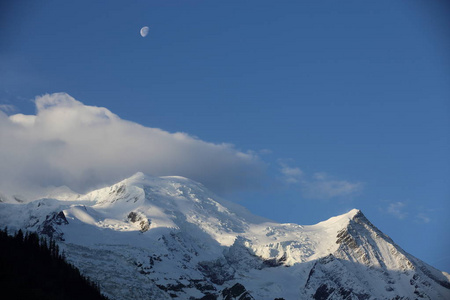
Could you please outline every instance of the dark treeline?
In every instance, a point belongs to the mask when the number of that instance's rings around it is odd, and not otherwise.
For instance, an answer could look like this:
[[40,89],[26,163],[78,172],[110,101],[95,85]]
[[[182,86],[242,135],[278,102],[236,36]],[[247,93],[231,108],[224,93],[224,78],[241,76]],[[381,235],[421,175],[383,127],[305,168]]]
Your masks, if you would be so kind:
[[60,253],[59,248],[55,241],[41,238],[35,233],[24,233],[20,230],[14,235],[8,235],[6,227],[5,230],[0,230],[0,290],[3,295],[11,295],[12,299],[41,299],[45,300],[60,299],[97,299],[108,300],[100,292],[98,285],[81,275],[78,269],[65,261],[64,253]]

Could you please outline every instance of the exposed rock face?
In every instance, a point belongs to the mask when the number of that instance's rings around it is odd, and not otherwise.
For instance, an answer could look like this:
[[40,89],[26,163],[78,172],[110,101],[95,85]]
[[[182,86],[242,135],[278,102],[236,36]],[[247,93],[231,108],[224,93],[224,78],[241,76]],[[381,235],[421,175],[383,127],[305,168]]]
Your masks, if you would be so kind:
[[132,223],[136,223],[140,228],[141,233],[142,232],[145,232],[149,230],[151,222],[141,213],[137,212],[130,212],[127,217],[127,220]]
[[222,299],[225,300],[236,300],[234,299],[243,300],[254,300],[254,299],[242,284],[238,283],[236,283],[236,284],[229,288],[225,288],[221,293]]
[[[434,272],[432,268],[412,257],[399,248],[391,239],[380,231],[371,223],[366,218],[362,213],[358,212],[350,221],[348,226],[338,232],[336,239],[339,248],[333,253],[316,261],[310,271],[305,288],[305,297],[316,299],[372,299],[375,294],[377,299],[402,299],[401,290],[409,290],[410,294],[405,299],[412,297],[417,298],[432,299],[433,289],[429,288],[435,283],[448,290],[447,282],[441,280],[447,278],[440,273]],[[376,286],[385,286],[382,291],[377,290]],[[439,273],[439,279],[433,276]],[[437,299],[444,299],[441,295]]]
[[155,178],[138,174],[122,182],[78,197],[76,201],[43,199],[25,204],[0,203],[0,226],[7,226],[12,230],[20,229],[35,231],[59,241],[61,249],[65,251],[68,260],[101,286],[106,295],[112,299],[212,299],[216,300],[233,299],[247,300],[254,299],[325,299],[329,300],[348,299],[450,299],[450,282],[448,274],[437,270],[405,252],[372,224],[360,211],[354,210],[312,226],[303,226],[295,224],[280,224],[252,215],[243,208],[220,199],[199,184],[180,177]]
[[63,212],[61,211],[57,213],[55,212],[47,216],[45,220],[38,228],[38,233],[45,235],[52,239],[60,241],[64,241],[64,237],[63,239],[64,234],[61,228],[59,227],[62,225],[68,225],[69,223],[66,218]]

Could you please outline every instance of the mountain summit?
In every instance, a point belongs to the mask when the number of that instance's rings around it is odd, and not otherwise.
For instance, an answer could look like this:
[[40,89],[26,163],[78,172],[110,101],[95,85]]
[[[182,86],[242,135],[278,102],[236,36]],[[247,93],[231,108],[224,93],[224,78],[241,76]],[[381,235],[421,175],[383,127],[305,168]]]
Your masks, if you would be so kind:
[[26,203],[0,203],[0,225],[15,230],[20,229],[34,231],[58,240],[69,261],[101,286],[102,291],[112,299],[308,299],[450,299],[450,277],[447,273],[439,271],[407,253],[373,225],[359,210],[353,209],[347,213],[310,226],[278,223],[253,215],[241,206],[219,198],[200,184],[183,177],[151,177],[139,173],[111,186],[80,195],[64,193],[60,198],[55,191],[51,197]]

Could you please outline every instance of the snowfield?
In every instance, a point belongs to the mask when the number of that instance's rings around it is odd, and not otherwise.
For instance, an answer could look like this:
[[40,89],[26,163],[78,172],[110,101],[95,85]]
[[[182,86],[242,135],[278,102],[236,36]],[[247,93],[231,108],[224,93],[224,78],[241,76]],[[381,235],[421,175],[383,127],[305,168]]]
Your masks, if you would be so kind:
[[23,204],[5,197],[0,205],[0,226],[7,226],[10,231],[19,229],[37,232],[58,240],[69,261],[79,268],[84,274],[100,284],[103,293],[112,299],[251,299],[430,299],[450,299],[450,275],[435,269],[404,251],[366,219],[362,212],[355,209],[312,226],[303,226],[295,224],[281,224],[253,215],[241,206],[219,198],[200,184],[182,177],[151,177],[138,173],[112,186],[93,191],[84,195],[78,195],[65,188],[56,189],[45,198]]

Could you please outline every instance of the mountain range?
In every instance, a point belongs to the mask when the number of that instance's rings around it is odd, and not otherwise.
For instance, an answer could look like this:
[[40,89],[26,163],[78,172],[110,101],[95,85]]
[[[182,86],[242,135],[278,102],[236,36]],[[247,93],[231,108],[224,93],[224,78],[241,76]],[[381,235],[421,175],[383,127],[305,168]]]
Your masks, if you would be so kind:
[[55,190],[47,196],[33,201],[23,202],[14,197],[0,197],[0,227],[7,226],[9,231],[21,230],[32,231],[56,241],[68,261],[100,286],[102,293],[111,299],[257,299],[430,299],[450,299],[450,275],[436,269],[402,250],[394,241],[378,229],[357,208],[314,225],[305,226],[291,223],[281,224],[252,214],[240,205],[221,199],[201,184],[182,177],[153,177],[138,173],[111,186],[80,195],[63,188]]

